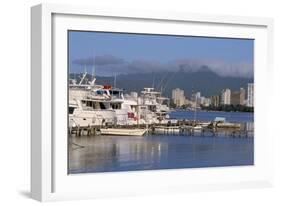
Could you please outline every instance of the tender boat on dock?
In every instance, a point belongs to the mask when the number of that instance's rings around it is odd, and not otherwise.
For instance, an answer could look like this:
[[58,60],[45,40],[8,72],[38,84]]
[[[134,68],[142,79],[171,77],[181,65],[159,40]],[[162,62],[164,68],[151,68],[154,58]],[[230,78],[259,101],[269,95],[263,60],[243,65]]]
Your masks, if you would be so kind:
[[147,131],[147,129],[132,129],[116,128],[106,128],[102,129],[102,128],[100,129],[101,135],[110,135],[127,136],[143,136]]
[[158,134],[176,134],[180,133],[180,127],[178,126],[155,126],[154,128],[154,132]]
[[234,123],[226,122],[226,118],[222,117],[216,117],[214,121],[216,127],[219,128],[223,128],[227,129],[228,128],[238,129],[242,126],[241,125],[240,123]]
[[200,125],[197,125],[193,127],[193,130],[196,131],[200,131],[204,128]]

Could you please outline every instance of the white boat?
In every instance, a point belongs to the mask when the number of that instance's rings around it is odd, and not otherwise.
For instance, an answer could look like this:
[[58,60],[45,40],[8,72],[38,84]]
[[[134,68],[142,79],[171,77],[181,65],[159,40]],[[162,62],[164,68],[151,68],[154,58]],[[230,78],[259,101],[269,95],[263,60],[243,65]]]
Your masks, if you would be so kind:
[[170,108],[166,105],[169,104],[169,98],[163,97],[160,92],[154,90],[154,88],[144,88],[144,89],[141,93],[141,97],[140,106],[141,104],[140,111],[140,115],[144,117],[144,118],[149,124],[158,123],[168,123]]
[[162,97],[160,92],[154,91],[154,88],[145,88],[142,93],[141,97],[137,97],[137,93],[133,96],[127,96],[124,98],[123,90],[121,89],[114,88],[110,85],[99,85],[95,84],[97,78],[93,77],[93,81],[82,84],[87,74],[86,71],[78,85],[73,79],[73,83],[69,85],[69,117],[70,127],[78,126],[82,127],[91,126],[118,125],[136,125],[143,124],[166,123],[168,122],[169,114],[169,107],[163,103],[169,100],[168,98]]
[[196,131],[200,131],[204,128],[200,125],[197,125],[193,127],[193,130]]
[[143,136],[147,131],[147,129],[131,129],[115,128],[106,128],[104,129],[100,129],[101,133],[101,135],[110,135],[131,136]]
[[226,122],[226,118],[222,117],[216,117],[214,121],[217,128],[232,128],[236,129],[234,128],[239,129],[241,126],[242,125],[238,123],[234,123]]
[[176,134],[180,133],[180,127],[178,126],[156,126],[155,128],[154,126],[154,131],[155,133],[166,134]]
[[114,89],[109,85],[96,85],[95,82],[95,78],[90,84],[82,85],[80,82],[79,85],[70,85],[69,92],[69,115],[70,127],[74,125],[84,127],[88,126],[107,125],[134,125],[138,124],[139,119],[136,113],[137,102],[133,101],[125,100],[123,94],[123,90],[114,88]]
[[217,126],[219,128],[234,128],[239,129],[241,126],[241,124],[237,123],[233,123],[225,122],[223,123],[217,123],[216,127]]

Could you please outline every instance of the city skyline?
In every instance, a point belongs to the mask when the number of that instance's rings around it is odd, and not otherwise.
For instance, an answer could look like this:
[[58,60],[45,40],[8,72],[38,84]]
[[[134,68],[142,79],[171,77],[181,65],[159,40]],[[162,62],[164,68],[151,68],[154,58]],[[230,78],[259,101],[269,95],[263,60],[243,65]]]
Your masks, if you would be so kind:
[[[172,102],[177,106],[175,107],[180,107],[186,105],[191,105],[191,107],[197,107],[202,105],[205,106],[213,106],[217,107],[221,105],[238,105],[250,107],[254,107],[254,84],[252,83],[248,83],[246,89],[242,87],[241,87],[239,91],[233,90],[232,90],[228,88],[223,89],[220,94],[209,96],[205,96],[201,94],[201,91],[191,91],[191,95],[189,98],[186,91],[180,88],[176,88],[172,90],[172,99],[171,97]],[[247,89],[247,94],[246,92]]]

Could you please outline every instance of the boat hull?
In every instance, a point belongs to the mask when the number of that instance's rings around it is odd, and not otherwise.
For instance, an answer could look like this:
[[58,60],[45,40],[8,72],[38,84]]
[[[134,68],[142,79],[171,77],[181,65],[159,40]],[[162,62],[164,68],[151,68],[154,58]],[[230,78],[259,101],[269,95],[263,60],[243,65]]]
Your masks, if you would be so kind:
[[126,136],[142,136],[146,133],[147,129],[120,129],[109,128],[105,129],[100,129],[101,133],[101,135],[109,135]]

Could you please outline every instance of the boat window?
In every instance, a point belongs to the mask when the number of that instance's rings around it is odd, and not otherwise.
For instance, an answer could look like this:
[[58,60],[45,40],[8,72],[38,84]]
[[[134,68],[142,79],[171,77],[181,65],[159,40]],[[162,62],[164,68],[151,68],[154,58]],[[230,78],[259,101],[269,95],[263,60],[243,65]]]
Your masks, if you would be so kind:
[[100,103],[100,109],[106,109],[105,105],[101,102]]
[[97,90],[96,93],[99,95],[103,95],[105,93],[101,90]]
[[121,104],[119,103],[112,103],[111,105],[112,109],[121,109]]
[[150,107],[149,105],[149,110],[150,110],[154,112],[156,111],[156,106],[152,105]]
[[99,102],[93,102],[92,108],[95,109],[99,109],[97,110],[101,109]]
[[68,113],[71,114],[75,113],[74,112],[75,107],[69,107]]
[[82,106],[86,106],[86,103],[83,99],[82,102]]
[[112,94],[115,95],[119,95],[119,91],[112,91]]
[[87,101],[86,104],[87,107],[93,107],[93,105],[91,101]]

